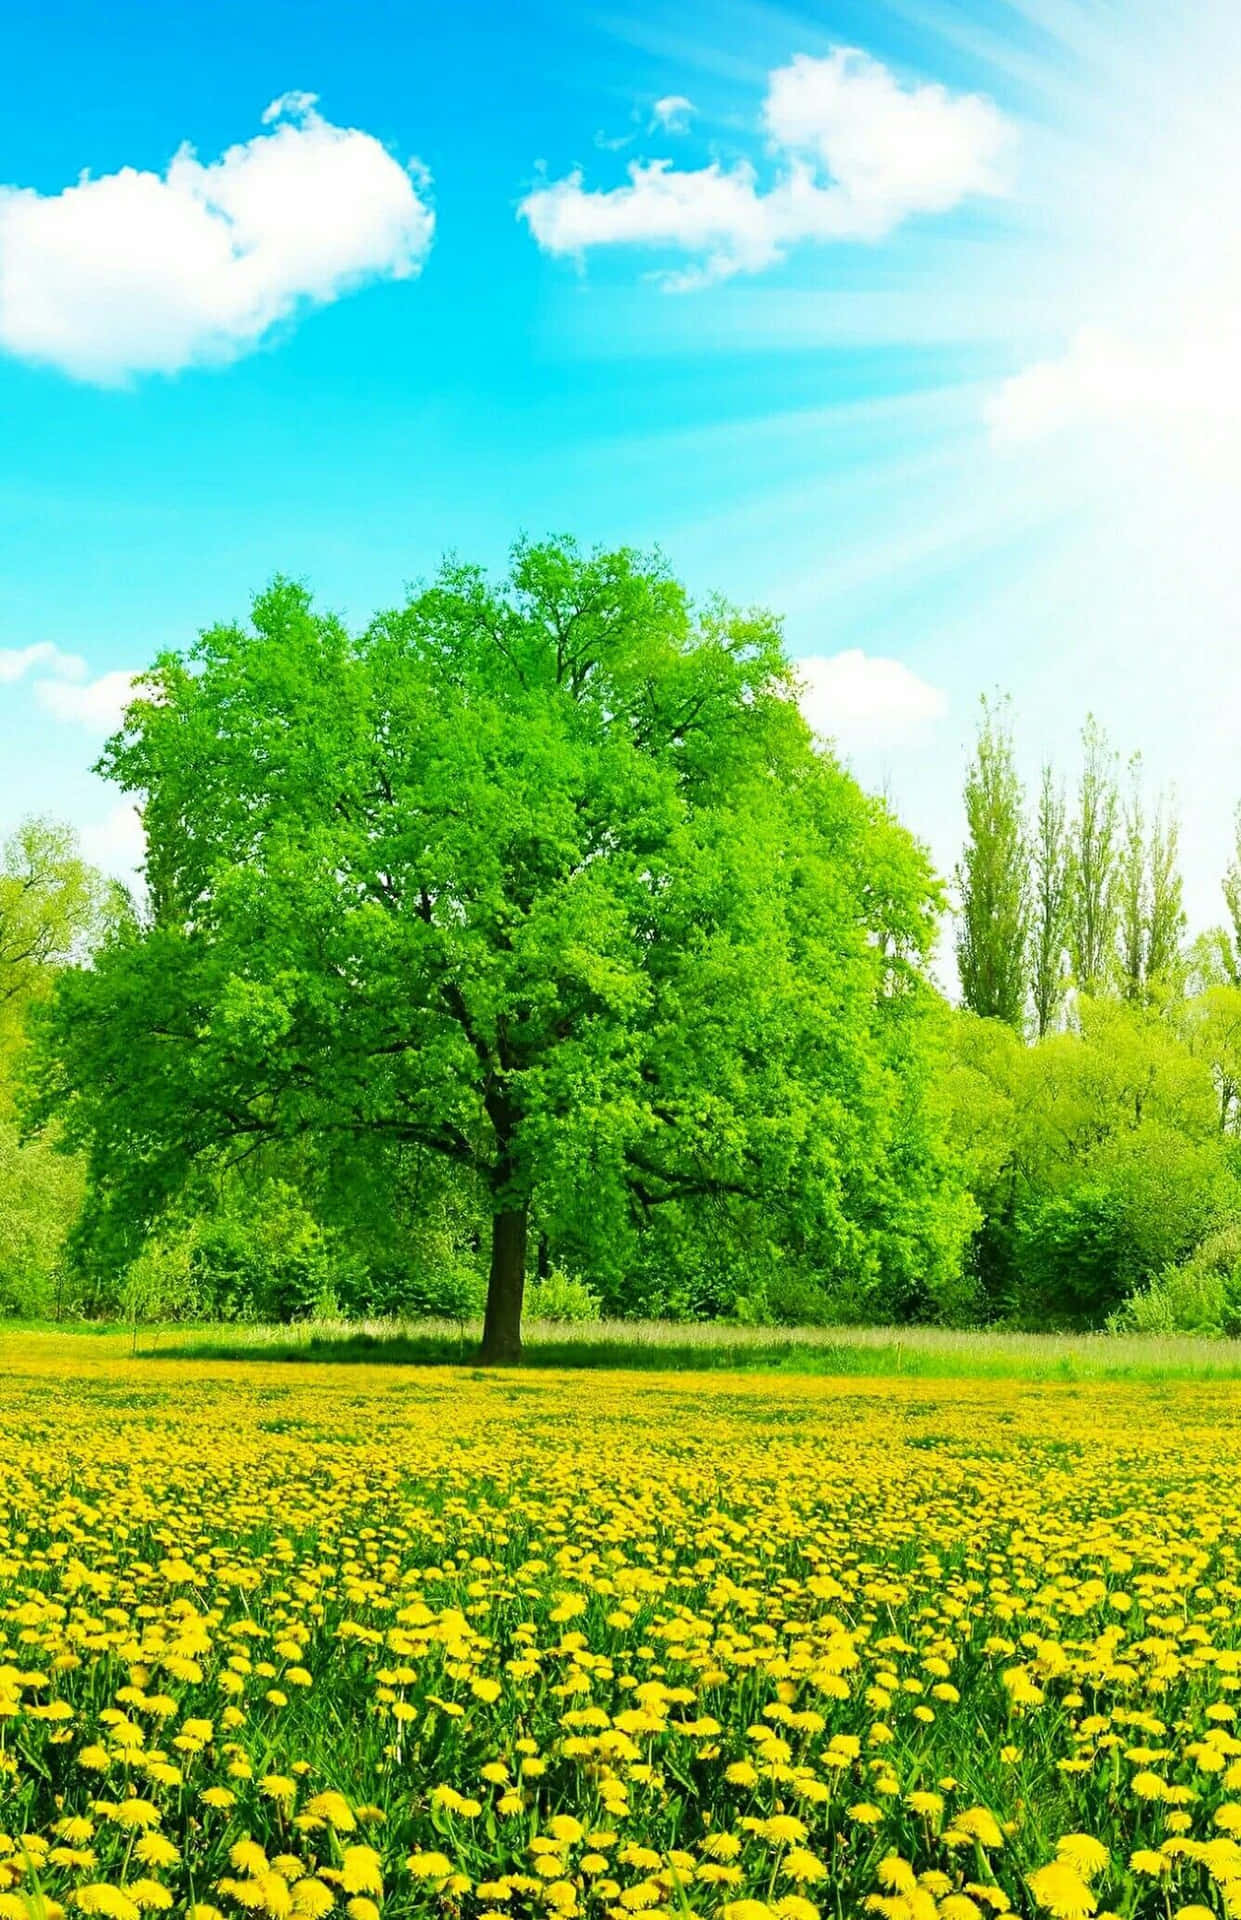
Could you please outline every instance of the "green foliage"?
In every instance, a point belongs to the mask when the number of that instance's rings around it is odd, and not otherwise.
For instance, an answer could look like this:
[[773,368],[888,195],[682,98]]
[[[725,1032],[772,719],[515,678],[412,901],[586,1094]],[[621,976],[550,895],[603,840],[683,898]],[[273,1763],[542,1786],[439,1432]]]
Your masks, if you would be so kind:
[[84,1302],[67,1254],[69,1238],[81,1210],[85,1186],[85,1164],[58,1151],[58,1129],[55,1123],[41,1140],[22,1140],[17,1100],[27,1060],[27,1035],[32,1014],[49,998],[60,971],[86,959],[108,925],[115,924],[127,905],[120,893],[81,859],[74,834],[63,826],[33,818],[22,823],[0,849],[0,1313],[40,1318],[78,1310]]
[[1050,766],[1027,825],[1007,707],[986,704],[964,792],[969,836],[957,874],[963,1012],[948,1010],[927,971],[943,897],[919,845],[808,733],[776,620],[713,602],[696,610],[659,559],[521,542],[501,583],[458,563],[356,635],[280,579],[256,601],[250,626],[209,629],[189,654],[160,657],[100,765],[142,807],[149,844],[145,916],[82,863],[71,833],[42,821],[25,824],[0,854],[0,1311],[242,1321],[485,1315],[488,1358],[516,1357],[522,1307],[545,1316],[724,1318],[757,1326],[999,1322],[1086,1327],[1127,1311],[1216,1317],[1222,1278],[1206,1252],[1241,1214],[1241,841],[1224,890],[1235,923],[1183,948],[1177,821],[1165,799],[1148,813],[1137,770],[1125,806],[1105,733],[1089,721],[1074,815]]
[[1063,787],[1050,764],[1043,765],[1037,808],[1029,845],[1031,902],[1028,970],[1036,1036],[1040,1038],[1053,1028],[1063,1005],[1067,984],[1066,956],[1070,921],[1070,855],[1066,803]]
[[1189,1253],[1217,1225],[1241,1214],[1241,1191],[1234,1140],[1220,1128],[1216,1071],[1200,1031],[1196,1051],[1174,1017],[1155,1006],[1081,998],[1072,1028],[1026,1048],[997,1024],[959,1016],[944,1096],[984,1218],[972,1254],[981,1305],[992,1315],[1035,1324],[1099,1325],[1131,1292]]
[[81,859],[75,834],[66,826],[33,817],[21,823],[0,848],[0,1053],[9,1053],[22,1042],[26,1017],[33,1003],[46,998],[60,969],[86,958],[106,929],[128,906],[122,892]]
[[1178,1027],[1190,1051],[1207,1066],[1215,1090],[1220,1132],[1235,1135],[1241,1122],[1241,986],[1228,982],[1207,985],[1203,991],[1174,1011]]
[[[45,1032],[41,1100],[92,1164],[82,1257],[124,1268],[151,1227],[198,1181],[244,1157],[304,1156],[315,1218],[326,1217],[335,1164],[347,1161],[370,1190],[421,1155],[441,1163],[492,1234],[487,1346],[494,1358],[515,1352],[528,1220],[615,1300],[662,1211],[700,1246],[711,1218],[724,1266],[733,1241],[791,1248],[823,1281],[921,1309],[958,1268],[974,1212],[926,1100],[939,1004],[925,973],[940,898],[921,848],[814,743],[799,713],[775,621],[712,604],[697,615],[661,564],[553,544],[519,546],[502,587],[459,564],[356,638],[285,581],[258,599],[251,627],[209,630],[188,659],[164,655],[105,756],[105,770],[144,805],[152,913],[146,926],[121,926],[90,969],[64,976]],[[320,1284],[310,1249],[295,1279],[265,1282],[297,1311]],[[250,1297],[250,1257],[230,1239],[213,1263]]]
[[356,1279],[341,1243],[313,1218],[298,1195],[285,1184],[273,1181],[229,1205],[211,1206],[201,1195],[195,1208],[167,1220],[126,1269],[118,1285],[118,1300],[127,1317],[168,1320],[283,1321],[313,1317],[336,1310]]
[[485,1288],[482,1271],[458,1241],[442,1208],[432,1208],[398,1261],[391,1245],[368,1229],[365,1219],[346,1228],[313,1213],[302,1190],[279,1178],[243,1181],[234,1177],[210,1188],[192,1185],[110,1287],[119,1312],[142,1320],[265,1323],[316,1319],[403,1316],[468,1319],[482,1310]]
[[1014,760],[1011,730],[1006,708],[994,709],[984,698],[974,760],[968,768],[964,791],[967,841],[958,870],[957,960],[964,1003],[974,1014],[1003,1020],[1018,1029],[1024,1024],[1027,989],[1027,945],[1031,921],[1030,880],[1023,816],[1023,795]]
[[543,1321],[562,1323],[587,1323],[600,1319],[600,1302],[598,1297],[584,1281],[554,1267],[543,1278],[536,1280],[526,1291],[526,1310],[531,1317]]
[[1216,1337],[1235,1337],[1241,1333],[1241,1222],[1235,1222],[1208,1235],[1184,1262],[1167,1266],[1144,1287],[1134,1292],[1112,1319],[1113,1330],[1155,1334],[1201,1334]]
[[1185,973],[1184,945],[1187,923],[1183,900],[1183,886],[1179,865],[1180,824],[1166,797],[1160,803],[1155,816],[1148,849],[1149,899],[1146,950],[1146,970],[1148,982],[1179,988],[1183,986]]
[[1067,1192],[1047,1194],[1029,1201],[1017,1216],[1014,1229],[1013,1261],[1019,1275],[1022,1318],[1048,1312],[1058,1323],[1089,1324],[1102,1318],[1126,1292],[1131,1263],[1121,1199],[1105,1182],[1085,1182]]
[[1130,767],[1130,790],[1123,814],[1124,838],[1118,865],[1117,891],[1119,927],[1118,975],[1121,991],[1131,999],[1179,986],[1186,971],[1181,949],[1186,925],[1179,868],[1179,823],[1166,798],[1161,798],[1151,821],[1147,822],[1140,757],[1135,756]]
[[1070,869],[1069,941],[1074,979],[1080,990],[1094,994],[1107,987],[1114,974],[1121,903],[1121,804],[1116,771],[1116,755],[1093,715],[1087,722],[1082,735],[1083,759],[1072,831]]
[[50,1317],[77,1304],[74,1277],[69,1271],[68,1240],[81,1209],[85,1184],[85,1165],[58,1152],[50,1138],[23,1144],[13,1120],[0,1117],[0,1313],[25,1317]]

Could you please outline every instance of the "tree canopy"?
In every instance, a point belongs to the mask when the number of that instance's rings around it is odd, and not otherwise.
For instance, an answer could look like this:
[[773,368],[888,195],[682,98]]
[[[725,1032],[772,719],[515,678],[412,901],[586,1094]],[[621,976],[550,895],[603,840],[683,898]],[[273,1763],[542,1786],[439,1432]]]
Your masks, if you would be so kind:
[[279,580],[255,604],[249,625],[211,628],[190,652],[158,659],[101,764],[141,804],[148,841],[149,919],[119,928],[89,968],[63,978],[45,1029],[40,1111],[64,1113],[68,1139],[90,1153],[91,1193],[84,1233],[96,1248],[133,1248],[203,1165],[226,1167],[279,1143],[311,1153],[327,1171],[368,1159],[390,1169],[394,1150],[448,1168],[480,1194],[491,1223],[484,1357],[517,1357],[529,1229],[627,1257],[663,1216],[733,1222],[859,1288],[880,1284],[909,1301],[950,1282],[975,1215],[927,1096],[943,1008],[925,973],[940,897],[923,850],[808,732],[775,619],[714,603],[696,611],[662,564],[625,551],[587,555],[567,542],[519,545],[504,583],[457,562],[358,636],[315,607],[303,587]]

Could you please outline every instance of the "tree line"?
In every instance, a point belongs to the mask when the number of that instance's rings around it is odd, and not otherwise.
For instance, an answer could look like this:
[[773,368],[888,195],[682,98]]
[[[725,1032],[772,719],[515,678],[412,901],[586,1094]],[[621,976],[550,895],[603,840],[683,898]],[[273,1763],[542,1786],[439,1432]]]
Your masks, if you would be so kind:
[[935,986],[932,953],[949,897],[921,844],[806,726],[776,619],[716,602],[697,608],[658,559],[522,542],[503,581],[457,562],[357,633],[278,579],[242,622],[153,661],[99,766],[142,810],[148,848],[140,903],[88,873],[63,829],[28,824],[0,862],[0,1298],[9,1311],[282,1318],[311,1314],[482,1313],[486,1358],[517,1356],[523,1310],[750,1318],[1100,1324],[1110,1315],[1225,1323],[1241,1229],[1239,947],[1223,932],[1187,950],[1172,806],[1147,800],[1092,722],[1074,795],[1047,770],[1031,806],[1017,777],[1008,709],[987,706],[964,789],[969,834],[956,879],[960,1007]]
[[1046,763],[1032,797],[1019,779],[1008,703],[983,700],[977,740],[963,786],[967,838],[956,873],[956,946],[962,1005],[953,1019],[951,1095],[962,1145],[974,1154],[969,1185],[983,1216],[968,1254],[980,1298],[1000,1317],[1122,1325],[1215,1332],[1241,1331],[1241,1154],[1237,1041],[1241,1034],[1241,811],[1234,857],[1221,881],[1226,921],[1189,941],[1179,866],[1179,824],[1171,795],[1147,796],[1140,759],[1122,762],[1095,718],[1086,721],[1075,788]]
[[[958,910],[956,941],[962,1000],[971,1011],[1043,1037],[1061,1021],[1071,988],[1089,994],[1116,991],[1136,1001],[1154,987],[1182,982],[1187,964],[1178,818],[1169,795],[1147,802],[1140,756],[1132,757],[1123,781],[1118,755],[1093,716],[1083,728],[1081,768],[1071,805],[1064,777],[1046,762],[1031,806],[1018,774],[1007,703],[983,700],[978,737],[963,789],[967,839],[956,875]],[[1241,892],[1233,872],[1224,885],[1235,929],[1241,938]]]

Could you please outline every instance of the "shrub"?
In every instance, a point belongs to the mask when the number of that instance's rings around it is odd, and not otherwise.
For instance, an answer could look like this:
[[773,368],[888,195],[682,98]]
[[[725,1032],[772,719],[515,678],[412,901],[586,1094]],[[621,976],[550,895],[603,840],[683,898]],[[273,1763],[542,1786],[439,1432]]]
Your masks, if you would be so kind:
[[600,1301],[587,1284],[555,1267],[542,1280],[537,1280],[526,1289],[525,1312],[531,1319],[565,1323],[582,1323],[598,1320],[600,1316]]
[[1160,1334],[1188,1333],[1220,1337],[1241,1335],[1241,1222],[1233,1222],[1210,1234],[1185,1262],[1167,1267],[1146,1286],[1136,1291],[1110,1319],[1112,1330]]

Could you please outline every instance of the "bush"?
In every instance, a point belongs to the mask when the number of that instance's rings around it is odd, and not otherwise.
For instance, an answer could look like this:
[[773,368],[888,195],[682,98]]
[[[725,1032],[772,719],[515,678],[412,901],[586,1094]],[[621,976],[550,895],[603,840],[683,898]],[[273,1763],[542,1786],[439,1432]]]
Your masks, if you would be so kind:
[[819,1281],[812,1275],[799,1271],[784,1271],[778,1269],[736,1300],[733,1311],[739,1324],[754,1326],[820,1326],[834,1323],[842,1317]]
[[447,1251],[441,1258],[429,1259],[414,1272],[403,1275],[399,1292],[393,1292],[388,1309],[406,1317],[424,1317],[462,1321],[480,1316],[485,1303],[486,1281],[479,1270]]
[[1025,1207],[1017,1219],[1015,1238],[1017,1264],[1021,1277],[1021,1309],[1023,1316],[1082,1326],[1097,1324],[1124,1296],[1137,1275],[1127,1270],[1129,1253],[1122,1200],[1109,1186],[1094,1182]]
[[1231,1223],[1210,1234],[1188,1259],[1178,1265],[1168,1265],[1149,1285],[1135,1292],[1108,1322],[1113,1331],[1133,1331],[1152,1334],[1196,1334],[1222,1338],[1241,1335],[1241,1223]]
[[558,1269],[553,1269],[543,1279],[535,1281],[526,1289],[525,1311],[530,1319],[566,1323],[582,1323],[599,1320],[600,1314],[600,1300],[587,1284]]

